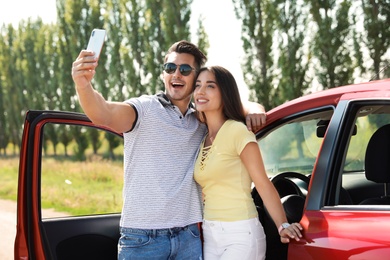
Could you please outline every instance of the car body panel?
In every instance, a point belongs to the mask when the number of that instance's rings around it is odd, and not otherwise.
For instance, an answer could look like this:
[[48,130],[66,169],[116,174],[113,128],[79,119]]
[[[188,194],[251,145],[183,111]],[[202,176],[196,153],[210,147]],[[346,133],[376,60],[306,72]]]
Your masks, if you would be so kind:
[[389,225],[384,224],[389,222],[390,216],[389,208],[386,207],[385,211],[352,211],[347,209],[314,211],[306,211],[300,223],[304,229],[304,238],[299,242],[292,242],[289,246],[289,259],[381,259],[385,259],[382,257],[390,255],[390,240],[389,235],[390,229]]
[[317,92],[294,99],[276,107],[267,112],[267,120],[266,124],[263,128],[271,124],[275,121],[290,115],[307,110],[325,106],[336,106],[341,99],[350,100],[349,95],[352,95],[357,98],[366,98],[373,97],[390,98],[389,93],[390,90],[389,79],[377,81],[374,83],[364,83],[339,87]]

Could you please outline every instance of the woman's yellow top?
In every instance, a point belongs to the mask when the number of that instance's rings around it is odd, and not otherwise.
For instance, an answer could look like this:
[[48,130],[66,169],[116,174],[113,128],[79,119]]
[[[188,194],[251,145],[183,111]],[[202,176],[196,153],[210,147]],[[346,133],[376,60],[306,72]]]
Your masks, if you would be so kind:
[[251,188],[252,181],[246,168],[240,158],[240,154],[248,143],[253,142],[257,142],[254,134],[247,129],[243,123],[231,120],[227,120],[222,126],[218,132],[211,146],[204,147],[204,139],[201,144],[195,166],[194,178],[201,187],[204,195],[204,219],[208,220],[227,221],[233,221],[244,220],[257,217],[257,211],[251,196]]

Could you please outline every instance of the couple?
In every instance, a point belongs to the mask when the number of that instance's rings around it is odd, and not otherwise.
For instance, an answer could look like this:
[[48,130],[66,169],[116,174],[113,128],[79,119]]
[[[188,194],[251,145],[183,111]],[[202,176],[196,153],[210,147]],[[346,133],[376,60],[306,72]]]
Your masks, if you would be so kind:
[[[250,187],[252,180],[279,230],[281,241],[287,243],[291,239],[299,239],[301,227],[298,223],[288,224],[277,193],[266,175],[257,143],[254,134],[248,130],[259,128],[265,119],[264,109],[256,103],[241,104],[236,83],[232,75],[226,70],[218,66],[206,68],[202,68],[206,61],[205,55],[192,42],[180,41],[172,45],[165,56],[162,75],[166,92],[155,95],[145,95],[122,102],[108,102],[92,87],[91,82],[97,66],[97,60],[90,51],[82,50],[73,64],[72,73],[80,103],[85,113],[95,124],[107,126],[124,135],[124,183],[123,194],[124,202],[120,224],[120,237],[118,245],[118,259],[202,259],[202,245],[198,223],[203,221],[203,231],[204,239],[203,250],[205,259],[219,259],[223,255],[232,257],[228,259],[263,259],[265,254],[265,235],[257,216],[256,210],[250,195]],[[202,190],[204,195],[204,217],[202,203]],[[192,94],[197,110],[191,103]],[[246,235],[241,232],[242,228],[247,230]],[[201,190],[194,179],[201,185]],[[223,241],[219,236],[226,236]],[[230,234],[222,234],[221,230]]]

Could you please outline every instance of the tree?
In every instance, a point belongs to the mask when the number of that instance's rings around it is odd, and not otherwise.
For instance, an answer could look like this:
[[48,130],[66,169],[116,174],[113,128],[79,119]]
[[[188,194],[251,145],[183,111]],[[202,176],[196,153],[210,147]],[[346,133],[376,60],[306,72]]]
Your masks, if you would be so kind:
[[[57,0],[57,15],[58,19],[57,26],[59,27],[58,34],[59,35],[58,48],[61,54],[58,64],[60,68],[66,68],[70,71],[73,62],[81,50],[86,48],[90,34],[94,28],[104,28],[104,23],[101,12],[101,1],[95,0],[85,1]],[[76,109],[81,110],[75,93],[74,84],[72,79],[70,73],[60,73],[58,83],[60,90],[60,105],[59,109],[69,111]],[[78,160],[84,158],[83,154],[88,144],[88,140],[83,133],[75,131],[72,136],[76,139],[76,143],[78,147],[73,150],[77,153]],[[105,90],[105,80],[106,76],[104,63],[99,68],[97,75],[93,79],[95,88],[102,92]],[[70,137],[65,136],[72,133],[66,132],[62,132],[61,140],[64,146],[68,144]],[[102,61],[107,60],[103,52],[101,56]],[[98,143],[100,140],[93,139],[92,143]]]
[[7,48],[5,35],[2,34],[6,29],[3,25],[0,32],[0,111],[4,111],[0,113],[0,154],[6,155],[6,148],[9,142],[10,137],[9,134],[9,130],[10,128],[8,124],[7,119],[8,110],[6,104],[6,95],[8,89],[6,85],[6,76],[5,69]]
[[[6,29],[7,35],[4,43],[3,60],[2,71],[5,76],[3,80],[4,93],[4,105],[7,109],[6,118],[8,127],[9,140],[13,145],[15,147],[19,146],[21,142],[20,126],[22,121],[22,118],[27,108],[28,100],[26,100],[24,81],[24,74],[26,70],[26,61],[23,54],[24,51],[20,36],[24,32],[20,27],[24,27],[22,23],[17,31],[9,24]],[[14,154],[16,152],[14,148]]]
[[293,0],[280,0],[278,6],[279,13],[278,26],[278,48],[279,52],[278,67],[280,70],[279,82],[277,88],[277,104],[281,104],[289,100],[302,96],[309,87],[310,79],[308,79],[308,71],[311,57],[309,48],[307,41],[306,29],[308,24],[308,16],[306,8],[301,1]]
[[142,75],[141,70],[143,62],[143,52],[142,48],[144,32],[140,23],[143,8],[141,2],[138,5],[136,1],[110,0],[107,5],[107,11],[105,15],[106,27],[108,31],[108,36],[106,44],[107,52],[110,58],[108,65],[108,72],[111,77],[107,77],[106,94],[108,99],[121,100],[125,100],[130,96],[134,96],[144,92],[144,87],[142,84]]
[[[93,28],[106,28],[107,37],[93,83],[94,87],[108,100],[123,100],[143,94],[153,94],[163,89],[163,84],[160,78],[165,52],[172,43],[184,39],[190,39],[190,22],[192,0],[179,0],[174,2],[166,0],[155,1],[149,0],[56,0],[57,12],[57,22],[53,24],[43,24],[42,19],[22,21],[16,30],[10,25],[1,27],[0,60],[0,109],[4,107],[4,112],[0,117],[0,125],[5,128],[0,137],[0,146],[5,146],[10,142],[16,145],[20,145],[22,119],[27,109],[48,109],[68,111],[81,111],[70,72],[73,62],[81,50],[85,48],[91,32]],[[72,134],[64,128],[50,128],[45,137],[53,146],[55,152],[58,141],[65,146],[65,155],[67,155],[67,146],[77,137],[79,146],[75,149],[79,154],[85,152],[85,143],[99,144],[98,136],[91,135],[92,140],[83,138],[84,133]],[[202,47],[207,48],[208,42],[204,29],[200,26],[198,40]],[[113,149],[119,144],[113,142],[108,146]]]
[[190,30],[189,23],[191,15],[191,8],[192,0],[178,0],[174,1],[166,0],[159,1],[151,0],[146,0],[145,24],[143,24],[145,29],[144,47],[145,55],[145,68],[148,73],[147,77],[149,81],[147,89],[151,92],[147,93],[155,93],[164,89],[161,79],[163,61],[166,51],[172,43],[183,39],[188,40],[190,39]]
[[329,0],[320,1],[314,0],[304,0],[310,7],[310,11],[314,22],[317,27],[317,31],[312,32],[314,35],[312,47],[313,54],[318,61],[317,65],[315,68],[319,83],[324,89],[331,88],[352,83],[352,76],[356,65],[354,65],[351,57],[353,37],[353,32],[349,18],[349,12],[351,5],[350,0],[341,0],[343,1]]
[[99,133],[101,132],[94,128],[88,128],[87,131],[87,136],[89,140],[89,142],[92,146],[93,154],[95,154],[95,156],[98,152],[98,149],[101,147],[102,143],[101,138],[99,135]]
[[205,30],[205,28],[203,22],[204,21],[203,17],[199,17],[198,20],[197,39],[197,45],[199,48],[205,55],[207,58],[209,46],[210,48],[208,36]]
[[[3,155],[6,155],[6,148],[8,144],[9,140],[8,128],[6,118],[5,113],[0,113],[0,130],[1,128],[0,135],[0,156],[3,152]],[[0,110],[3,111],[7,111],[5,110],[4,99],[4,87],[2,86],[2,82],[0,79]],[[0,78],[2,77],[1,68],[0,70]]]
[[384,60],[384,55],[389,51],[390,45],[390,4],[389,0],[362,0],[362,6],[364,17],[364,26],[366,37],[362,37],[364,45],[368,50],[374,66],[370,66],[368,70],[374,74],[376,79],[380,79],[380,72],[387,63]]
[[276,9],[272,0],[256,0],[252,1],[246,0],[233,0],[236,16],[242,23],[242,36],[243,46],[245,53],[245,61],[243,65],[243,71],[245,80],[251,92],[251,96],[253,100],[261,102],[267,110],[275,106],[275,89],[273,86],[274,76],[273,72],[274,64],[273,58],[274,54],[272,47],[274,34],[276,27]]

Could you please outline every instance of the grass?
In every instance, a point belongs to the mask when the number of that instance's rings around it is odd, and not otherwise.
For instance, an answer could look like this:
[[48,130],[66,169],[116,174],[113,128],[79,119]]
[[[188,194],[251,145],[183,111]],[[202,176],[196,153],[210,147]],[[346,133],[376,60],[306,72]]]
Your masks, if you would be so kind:
[[10,156],[8,157],[0,157],[0,198],[2,199],[15,200],[16,202],[17,194],[17,187],[19,160],[19,158],[14,156]]
[[[56,211],[65,212],[74,215],[84,215],[120,212],[122,204],[122,195],[123,169],[121,161],[107,161],[98,156],[92,160],[79,162],[61,158],[46,157],[42,162],[41,195],[41,202],[42,208],[51,208]],[[19,157],[0,157],[0,198],[5,199],[16,200],[17,196],[17,189]]]
[[75,215],[96,214],[120,212],[122,204],[122,189],[123,173],[122,162],[114,162],[101,159],[97,160],[82,162],[78,162],[58,160],[51,158],[45,160],[42,167],[42,186],[41,190],[42,206],[46,208],[55,208],[56,210],[68,212]]
[[[42,208],[47,209],[54,209],[55,211],[67,213],[71,215],[85,215],[121,212],[122,202],[123,168],[123,149],[122,138],[117,136],[119,145],[114,149],[113,153],[117,159],[109,159],[108,151],[109,144],[105,136],[105,132],[101,130],[100,135],[101,145],[95,155],[90,145],[85,151],[86,161],[76,161],[75,151],[77,147],[76,141],[72,140],[68,145],[67,150],[61,143],[57,145],[54,153],[54,148],[52,142],[48,141],[44,151],[41,166],[41,187],[40,191],[41,203]],[[0,153],[0,198],[17,201],[17,197],[19,162],[19,147],[9,144],[6,149],[6,155]],[[60,125],[58,128],[67,126]],[[80,129],[85,131],[86,128]]]

